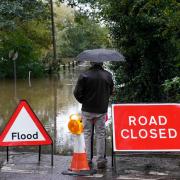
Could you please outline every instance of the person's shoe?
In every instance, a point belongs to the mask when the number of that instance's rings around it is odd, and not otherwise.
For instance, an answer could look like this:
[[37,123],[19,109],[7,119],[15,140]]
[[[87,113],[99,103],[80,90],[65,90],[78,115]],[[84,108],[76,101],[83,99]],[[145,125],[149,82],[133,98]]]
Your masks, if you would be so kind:
[[97,164],[97,168],[100,169],[105,169],[106,167],[106,162],[98,162]]

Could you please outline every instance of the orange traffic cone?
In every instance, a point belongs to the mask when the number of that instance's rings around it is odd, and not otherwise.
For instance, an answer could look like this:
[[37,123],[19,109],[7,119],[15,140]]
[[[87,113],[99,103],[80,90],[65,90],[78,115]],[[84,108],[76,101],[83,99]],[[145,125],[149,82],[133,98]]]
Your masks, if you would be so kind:
[[83,131],[83,127],[81,118],[78,114],[74,114],[70,116],[70,120],[68,124],[68,127],[70,131],[73,135],[74,139],[74,151],[70,167],[68,171],[63,171],[62,174],[65,175],[70,175],[85,176],[92,175],[96,173],[96,170],[92,169],[90,169],[88,163],[87,159],[87,155],[85,151],[85,143]]
[[79,135],[74,135],[74,151],[71,163],[70,170],[74,171],[89,170],[90,170],[87,159],[87,155],[85,151],[85,149],[84,134],[82,133]]

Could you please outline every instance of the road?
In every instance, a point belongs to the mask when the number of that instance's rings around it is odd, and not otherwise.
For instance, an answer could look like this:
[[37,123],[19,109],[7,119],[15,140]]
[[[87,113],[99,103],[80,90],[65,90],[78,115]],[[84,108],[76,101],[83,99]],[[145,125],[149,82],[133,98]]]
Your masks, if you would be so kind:
[[103,179],[111,180],[109,179],[134,180],[180,180],[180,163],[179,154],[175,153],[175,154],[168,153],[164,154],[123,154],[117,158],[116,167],[117,165],[117,173],[111,166],[111,159],[112,158],[108,157],[108,165],[106,171],[98,170],[96,174],[92,176],[86,177],[82,177],[62,175],[61,173],[69,168],[71,159],[71,156],[66,156],[54,155],[54,167],[51,166],[51,158],[50,154],[42,154],[40,164],[38,158],[38,153],[26,152],[10,152],[9,161],[10,162],[6,162],[6,155],[4,151],[0,151],[0,180],[62,180],[69,180],[73,179],[77,180],[90,179]]

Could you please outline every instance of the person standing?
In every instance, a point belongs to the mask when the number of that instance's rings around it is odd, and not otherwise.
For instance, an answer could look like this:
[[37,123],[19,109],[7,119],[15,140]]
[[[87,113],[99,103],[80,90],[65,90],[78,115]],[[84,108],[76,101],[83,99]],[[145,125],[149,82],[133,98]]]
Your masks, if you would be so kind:
[[88,70],[84,72],[79,75],[78,80],[76,86],[74,90],[74,95],[77,101],[82,104],[82,117],[84,128],[84,132],[86,149],[88,161],[90,165],[92,164],[91,155],[91,139],[93,126],[94,124],[96,135],[96,141],[97,163],[97,167],[100,168],[105,168],[106,166],[106,160],[104,156],[105,152],[105,121],[107,113],[108,107],[109,99],[113,92],[113,87],[114,85],[111,73],[103,69],[103,63],[101,63],[91,62],[91,66]]

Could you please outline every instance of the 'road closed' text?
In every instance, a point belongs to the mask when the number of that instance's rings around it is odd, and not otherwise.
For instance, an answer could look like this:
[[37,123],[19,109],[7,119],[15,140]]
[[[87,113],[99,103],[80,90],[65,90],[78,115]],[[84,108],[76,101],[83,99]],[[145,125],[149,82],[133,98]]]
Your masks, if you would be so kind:
[[123,139],[145,139],[149,138],[154,139],[160,138],[161,139],[172,139],[177,137],[177,133],[176,129],[169,127],[167,128],[166,126],[168,122],[168,121],[167,117],[163,116],[159,116],[155,117],[156,116],[150,116],[150,118],[148,118],[144,116],[134,117],[136,116],[128,116],[128,124],[129,128],[125,128],[121,130],[120,134]]

